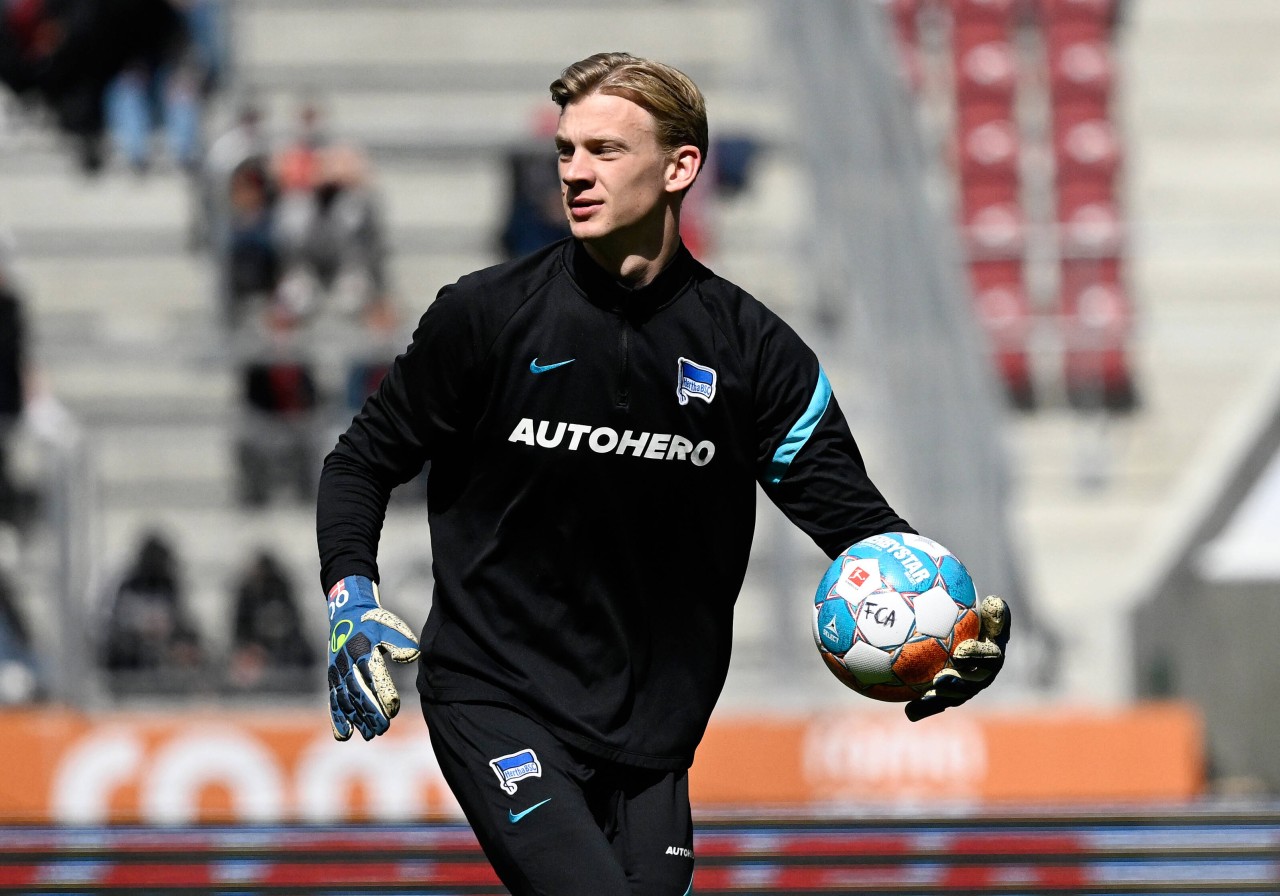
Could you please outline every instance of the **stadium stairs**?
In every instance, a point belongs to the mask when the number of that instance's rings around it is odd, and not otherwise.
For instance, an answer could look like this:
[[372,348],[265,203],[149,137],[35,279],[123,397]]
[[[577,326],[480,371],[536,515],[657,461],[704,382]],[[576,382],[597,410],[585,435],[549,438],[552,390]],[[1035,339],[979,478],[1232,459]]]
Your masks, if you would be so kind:
[[[703,818],[698,825],[693,892],[700,894],[951,894],[1274,894],[1280,886],[1280,806],[1276,809],[1237,811],[1227,808],[1172,814],[1085,814],[1065,812],[974,817],[869,817],[865,819]],[[44,893],[217,894],[332,894],[358,892],[434,894],[504,894],[468,828],[453,823],[428,826],[44,829],[0,830],[0,892]]]

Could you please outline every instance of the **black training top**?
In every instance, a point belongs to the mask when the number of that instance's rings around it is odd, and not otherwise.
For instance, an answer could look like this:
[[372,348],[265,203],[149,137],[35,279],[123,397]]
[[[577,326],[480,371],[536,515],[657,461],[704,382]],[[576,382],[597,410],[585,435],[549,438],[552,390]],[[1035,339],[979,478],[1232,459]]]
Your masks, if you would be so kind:
[[755,517],[755,483],[832,558],[856,540],[885,531],[912,531],[875,488],[815,355],[787,324],[751,296],[698,263],[684,247],[651,284],[632,291],[615,282],[570,238],[522,259],[476,272],[443,289],[423,316],[410,344],[324,462],[318,509],[318,539],[325,592],[345,574],[377,577],[376,548],[391,489],[417,475],[429,458],[428,505],[435,585],[432,609],[423,632],[419,688],[427,701],[487,700],[520,707],[571,744],[607,760],[660,769],[687,768],[723,685],[729,662],[734,604],[745,576]]

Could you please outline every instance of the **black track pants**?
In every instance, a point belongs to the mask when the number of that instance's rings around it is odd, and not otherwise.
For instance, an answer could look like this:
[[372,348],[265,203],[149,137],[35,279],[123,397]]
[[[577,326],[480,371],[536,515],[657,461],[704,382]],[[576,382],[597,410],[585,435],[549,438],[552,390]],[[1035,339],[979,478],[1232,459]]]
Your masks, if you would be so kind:
[[566,746],[542,726],[511,708],[487,703],[424,703],[423,709],[440,767],[500,880],[517,896],[681,896],[692,892],[693,855],[692,826],[686,771],[664,772],[607,763]]

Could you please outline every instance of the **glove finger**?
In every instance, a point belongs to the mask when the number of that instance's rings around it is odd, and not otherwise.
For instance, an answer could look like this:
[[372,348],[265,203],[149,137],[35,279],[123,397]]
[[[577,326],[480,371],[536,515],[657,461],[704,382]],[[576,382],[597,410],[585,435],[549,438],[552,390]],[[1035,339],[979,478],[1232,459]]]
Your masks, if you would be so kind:
[[[336,735],[341,727],[347,731],[345,740],[350,737],[350,730],[353,726],[364,735],[367,725],[364,720],[364,713],[349,688],[344,682],[337,690],[331,692],[331,719]],[[336,714],[332,711],[335,703],[337,708]],[[365,735],[365,740],[369,739],[370,735]]]
[[380,645],[396,663],[406,663],[415,661],[420,653],[419,644],[415,635],[402,619],[384,608],[378,607],[364,613],[361,617],[361,622],[370,621],[378,624],[380,628],[376,633]]
[[344,704],[349,708],[351,702],[346,698],[341,682],[341,678],[337,671],[331,665],[328,674],[330,711],[331,715],[331,725],[334,738],[339,741],[346,741],[352,736],[353,729],[348,717]]
[[1000,647],[1004,646],[1008,639],[1011,617],[1008,605],[1003,599],[995,595],[989,595],[982,600],[979,607],[980,627],[980,636],[982,640],[993,641]]
[[400,696],[380,651],[374,651],[368,657],[357,662],[357,666],[363,681],[368,687],[369,692],[377,703],[380,711],[388,720],[398,713],[400,706]]
[[952,666],[961,677],[975,681],[986,681],[1002,668],[1004,658],[1003,651],[993,642],[984,640],[968,639],[957,645],[952,652]]
[[353,712],[349,716],[366,741],[388,730],[389,722],[359,668],[362,661],[358,661],[344,679],[345,688],[351,698]]
[[935,694],[940,698],[953,701],[950,705],[959,705],[972,697],[985,686],[985,682],[968,680],[953,670],[945,669],[935,677],[932,689],[925,695]]
[[340,707],[336,691],[330,690],[331,729],[335,740],[344,741],[349,740],[353,732],[353,727]]

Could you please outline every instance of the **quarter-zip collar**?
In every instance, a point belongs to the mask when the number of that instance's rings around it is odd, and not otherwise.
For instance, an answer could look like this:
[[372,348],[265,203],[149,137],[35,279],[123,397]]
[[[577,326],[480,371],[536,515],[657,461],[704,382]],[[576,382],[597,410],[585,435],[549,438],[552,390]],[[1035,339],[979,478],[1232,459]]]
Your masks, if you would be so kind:
[[675,299],[694,275],[697,263],[682,242],[664,269],[649,283],[633,290],[615,279],[592,259],[581,242],[575,239],[568,239],[564,255],[566,267],[575,283],[591,303],[607,310],[622,312],[629,317],[652,313]]

